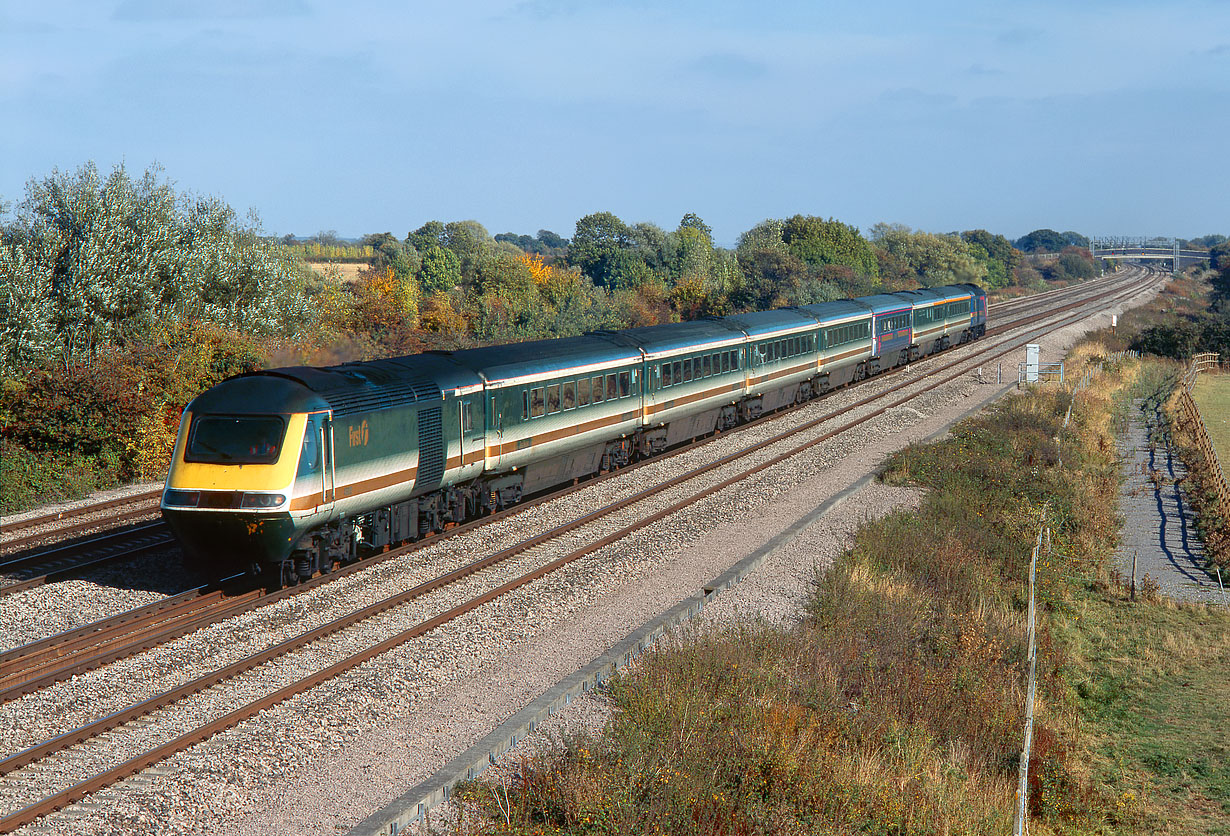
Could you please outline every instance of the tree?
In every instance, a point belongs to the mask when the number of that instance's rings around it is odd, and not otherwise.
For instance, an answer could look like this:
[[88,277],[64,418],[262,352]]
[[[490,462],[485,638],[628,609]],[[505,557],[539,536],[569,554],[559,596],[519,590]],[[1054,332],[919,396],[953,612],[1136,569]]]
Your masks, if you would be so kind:
[[782,229],[782,239],[791,253],[804,262],[816,268],[830,264],[844,265],[863,275],[878,276],[878,264],[871,246],[856,228],[831,218],[827,220],[812,216],[796,215],[786,220]]
[[539,229],[537,235],[537,240],[550,249],[561,249],[569,246],[569,241],[561,236],[549,230]]
[[462,282],[460,261],[454,252],[433,243],[421,256],[419,280],[424,293],[429,296],[437,293],[449,291]]
[[994,235],[985,230],[980,229],[961,232],[961,239],[966,242],[975,258],[984,263],[987,269],[986,286],[992,289],[1005,287],[1011,282],[1014,269],[1020,264],[1022,255],[1003,235]]
[[433,246],[444,247],[448,244],[445,226],[441,221],[431,220],[407,235],[406,243],[420,253],[424,253]]
[[577,267],[596,284],[609,287],[615,286],[628,267],[627,259],[621,256],[622,252],[632,246],[632,238],[628,226],[611,212],[600,212],[585,216],[577,221],[574,235],[569,245],[568,262]]
[[160,169],[151,169],[135,182],[121,164],[103,179],[92,161],[71,174],[54,171],[49,177],[28,181],[25,197],[0,237],[0,271],[6,279],[0,302],[0,368],[6,372],[59,357],[66,365],[89,362],[103,346],[125,346],[177,324],[195,320],[243,330],[250,335],[293,335],[310,317],[302,292],[302,275],[277,243],[261,235],[256,217],[240,222],[232,209],[219,199],[177,194],[170,182],[160,182]]
[[891,255],[895,261],[915,276],[918,282],[927,287],[968,282],[985,283],[987,272],[986,264],[978,260],[970,247],[960,237],[911,231],[908,227],[900,226],[877,225],[874,231],[876,246]]
[[1069,231],[1061,233],[1051,229],[1043,228],[1027,234],[1015,242],[1016,248],[1024,252],[1059,252],[1066,246],[1088,247],[1090,242],[1088,238],[1078,233]]
[[377,270],[391,269],[400,280],[412,279],[419,270],[420,265],[417,251],[388,232],[365,235],[361,242],[362,246],[372,248],[373,253],[371,266]]

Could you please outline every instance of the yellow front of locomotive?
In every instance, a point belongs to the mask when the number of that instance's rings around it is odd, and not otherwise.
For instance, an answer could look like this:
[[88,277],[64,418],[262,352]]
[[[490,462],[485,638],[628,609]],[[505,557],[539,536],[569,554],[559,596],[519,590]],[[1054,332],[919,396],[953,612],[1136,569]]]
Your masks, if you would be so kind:
[[279,377],[256,374],[226,380],[191,401],[182,417],[161,504],[162,514],[184,549],[187,564],[209,576],[217,577],[244,571],[277,572],[304,533],[321,524],[329,515],[322,509],[324,468],[323,427],[328,406],[302,385]]

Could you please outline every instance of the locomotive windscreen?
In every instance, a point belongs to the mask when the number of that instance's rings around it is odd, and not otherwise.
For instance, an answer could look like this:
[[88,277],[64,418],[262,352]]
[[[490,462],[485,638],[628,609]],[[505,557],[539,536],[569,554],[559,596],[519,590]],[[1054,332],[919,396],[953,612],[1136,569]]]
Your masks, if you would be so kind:
[[272,464],[279,459],[285,431],[285,422],[280,416],[230,416],[207,415],[194,416],[185,453],[185,461],[220,464]]

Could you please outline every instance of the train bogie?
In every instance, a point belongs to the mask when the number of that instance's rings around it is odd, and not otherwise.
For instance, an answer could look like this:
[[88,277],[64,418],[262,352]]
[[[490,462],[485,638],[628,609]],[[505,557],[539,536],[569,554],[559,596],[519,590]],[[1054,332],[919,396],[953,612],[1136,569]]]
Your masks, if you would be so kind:
[[188,559],[214,574],[254,569],[276,584],[291,583],[350,560],[513,504],[525,495],[609,470],[810,397],[985,332],[986,293],[969,285],[875,296],[702,321],[602,332],[572,338],[426,354],[323,368],[295,367],[254,373],[223,381],[187,405],[162,503],[163,514],[183,544]]

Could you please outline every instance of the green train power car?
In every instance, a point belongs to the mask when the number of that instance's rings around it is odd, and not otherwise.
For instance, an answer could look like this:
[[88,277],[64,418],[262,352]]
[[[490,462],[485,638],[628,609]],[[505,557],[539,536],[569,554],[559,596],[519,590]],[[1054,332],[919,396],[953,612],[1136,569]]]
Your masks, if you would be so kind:
[[191,562],[213,576],[249,570],[269,585],[293,584],[355,558],[515,504],[524,496],[654,455],[683,441],[734,425],[986,333],[986,293],[974,285],[958,285],[704,320],[452,352],[438,352],[328,367],[290,367],[246,374],[223,381],[194,399],[184,411],[160,508]]

